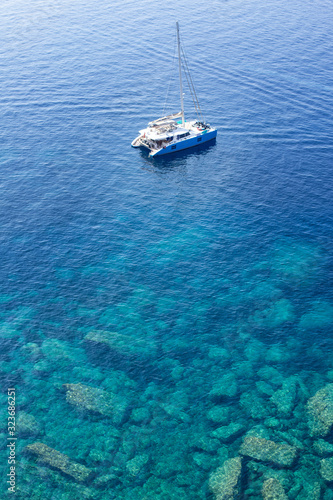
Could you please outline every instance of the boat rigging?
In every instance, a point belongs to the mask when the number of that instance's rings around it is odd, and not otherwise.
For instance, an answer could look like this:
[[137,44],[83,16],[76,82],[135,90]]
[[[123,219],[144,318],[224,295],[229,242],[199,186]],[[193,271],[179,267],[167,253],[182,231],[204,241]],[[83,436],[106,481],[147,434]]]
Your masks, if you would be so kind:
[[[142,147],[148,149],[150,157],[160,156],[185,149],[190,148],[215,139],[218,131],[204,121],[199,103],[194,87],[187,63],[186,57],[180,42],[179,25],[177,21],[176,26],[178,53],[179,78],[181,111],[176,113],[159,118],[149,123],[145,129],[140,130],[139,135],[131,144],[134,147]],[[198,120],[185,120],[182,73],[182,66],[187,81],[197,114]]]

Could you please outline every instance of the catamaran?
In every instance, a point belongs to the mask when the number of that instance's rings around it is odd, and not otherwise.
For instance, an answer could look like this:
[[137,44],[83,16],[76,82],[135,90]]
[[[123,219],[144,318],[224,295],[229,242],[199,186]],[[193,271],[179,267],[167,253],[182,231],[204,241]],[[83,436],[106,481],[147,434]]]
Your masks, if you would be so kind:
[[[181,111],[149,122],[147,127],[139,131],[139,136],[130,144],[135,148],[140,147],[148,149],[150,158],[163,155],[194,147],[212,140],[216,138],[217,130],[204,121],[199,103],[189,71],[184,51],[181,48],[179,29],[179,24],[177,21],[176,25],[178,56],[180,95]],[[185,120],[182,76],[182,67],[188,83],[197,115],[197,119],[189,120]]]

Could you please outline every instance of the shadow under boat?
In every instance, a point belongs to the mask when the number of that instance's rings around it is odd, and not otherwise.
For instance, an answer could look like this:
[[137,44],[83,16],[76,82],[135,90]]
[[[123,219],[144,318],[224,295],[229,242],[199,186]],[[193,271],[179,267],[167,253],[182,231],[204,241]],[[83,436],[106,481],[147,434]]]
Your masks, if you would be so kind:
[[176,152],[174,151],[160,156],[150,157],[148,148],[140,148],[140,153],[142,158],[149,161],[150,164],[157,166],[165,166],[169,167],[177,163],[177,160],[203,155],[207,154],[210,150],[214,148],[216,144],[216,137],[206,143],[200,144],[194,147],[190,147]]

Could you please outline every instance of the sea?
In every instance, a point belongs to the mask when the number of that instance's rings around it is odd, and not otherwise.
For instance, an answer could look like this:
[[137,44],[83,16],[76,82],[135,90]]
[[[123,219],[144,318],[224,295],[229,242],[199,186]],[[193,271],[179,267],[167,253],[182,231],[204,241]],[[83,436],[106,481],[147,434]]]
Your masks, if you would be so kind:
[[[0,385],[1,499],[34,500],[333,500],[333,251],[332,247],[333,127],[333,2],[326,0],[180,0],[176,3],[126,0],[2,0],[0,7],[0,220]],[[176,21],[205,120],[218,130],[216,142],[155,159],[130,144],[149,121],[180,110],[176,44]],[[184,85],[185,118],[196,118],[190,93]]]

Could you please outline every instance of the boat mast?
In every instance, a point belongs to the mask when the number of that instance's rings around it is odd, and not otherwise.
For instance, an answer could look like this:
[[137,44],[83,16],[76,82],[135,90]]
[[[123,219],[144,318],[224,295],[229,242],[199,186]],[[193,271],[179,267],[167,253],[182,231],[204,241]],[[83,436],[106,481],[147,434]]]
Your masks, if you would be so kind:
[[179,74],[180,90],[181,106],[182,126],[184,126],[184,120],[185,122],[184,115],[184,107],[183,96],[182,81],[181,62],[180,40],[179,31],[179,24],[180,23],[176,22],[177,36],[178,53],[179,69]]

